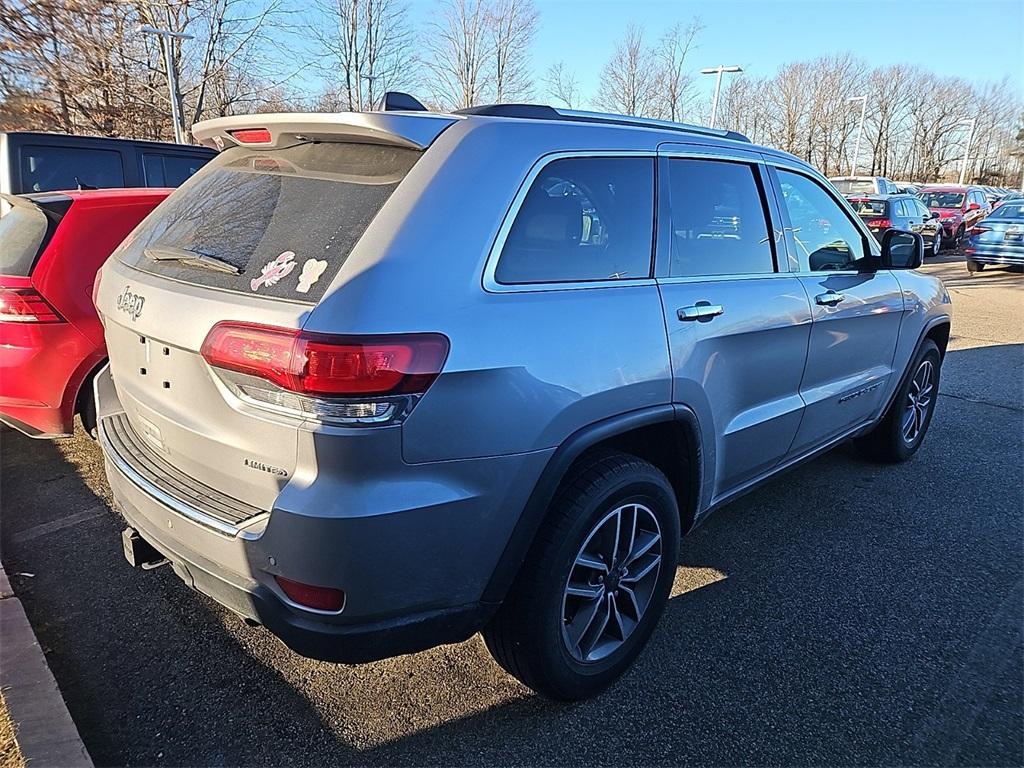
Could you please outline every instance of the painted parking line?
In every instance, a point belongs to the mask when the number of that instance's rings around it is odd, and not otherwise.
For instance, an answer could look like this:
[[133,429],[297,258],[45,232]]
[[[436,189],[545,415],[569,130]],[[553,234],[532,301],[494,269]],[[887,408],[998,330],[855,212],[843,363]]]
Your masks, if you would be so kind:
[[43,523],[13,534],[11,542],[18,544],[30,541],[35,539],[79,524],[106,514],[108,509],[105,505],[96,505],[85,510],[54,521]]

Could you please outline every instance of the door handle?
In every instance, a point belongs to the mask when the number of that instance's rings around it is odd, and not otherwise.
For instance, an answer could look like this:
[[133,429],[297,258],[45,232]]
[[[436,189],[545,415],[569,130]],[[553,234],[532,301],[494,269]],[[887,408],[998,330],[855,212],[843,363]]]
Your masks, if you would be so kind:
[[830,290],[825,293],[817,295],[815,298],[816,304],[824,306],[834,306],[843,301],[845,297],[837,292]]
[[693,305],[682,307],[677,310],[677,316],[680,321],[708,321],[724,313],[724,307],[721,305],[716,305],[706,301],[700,301]]

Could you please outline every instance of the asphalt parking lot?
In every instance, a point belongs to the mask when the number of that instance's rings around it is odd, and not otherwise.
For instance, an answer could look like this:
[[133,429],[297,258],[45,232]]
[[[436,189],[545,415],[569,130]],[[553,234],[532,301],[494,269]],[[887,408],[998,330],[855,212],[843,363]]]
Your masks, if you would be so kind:
[[85,436],[53,444],[2,432],[2,556],[90,753],[100,765],[483,764],[557,765],[924,764],[1004,765],[1024,763],[1022,680],[1024,676],[1024,472],[1024,275],[999,270],[968,277],[961,258],[947,255],[925,267],[945,277],[955,306],[953,337],[943,370],[938,409],[922,450],[906,465],[878,468],[845,447],[785,475],[722,510],[685,541],[672,600],[655,636],[636,667],[602,697],[581,704],[561,705],[541,700],[496,668],[479,640],[353,668],[297,658],[261,628],[250,628],[209,600],[188,590],[167,567],[143,574],[128,567],[121,553],[119,517],[110,511],[99,449]]

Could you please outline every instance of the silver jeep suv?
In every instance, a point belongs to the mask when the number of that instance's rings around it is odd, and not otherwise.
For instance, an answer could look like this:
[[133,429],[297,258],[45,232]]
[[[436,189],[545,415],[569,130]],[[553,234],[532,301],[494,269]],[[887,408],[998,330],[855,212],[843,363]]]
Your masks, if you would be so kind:
[[879,245],[833,187],[806,163],[730,132],[527,105],[489,106],[451,114],[429,113],[406,97],[403,109],[354,114],[288,114],[230,117],[197,124],[194,135],[221,153],[148,217],[106,263],[95,288],[111,362],[95,383],[100,437],[113,496],[127,523],[124,551],[134,565],[168,561],[186,583],[274,633],[299,654],[329,661],[362,662],[464,640],[479,630],[499,664],[537,692],[562,700],[592,696],[620,676],[645,645],[668,599],[683,534],[720,506],[786,469],[854,437],[882,462],[912,457],[930,426],[950,325],[949,298],[940,281],[914,271],[923,254],[920,235],[891,231]]

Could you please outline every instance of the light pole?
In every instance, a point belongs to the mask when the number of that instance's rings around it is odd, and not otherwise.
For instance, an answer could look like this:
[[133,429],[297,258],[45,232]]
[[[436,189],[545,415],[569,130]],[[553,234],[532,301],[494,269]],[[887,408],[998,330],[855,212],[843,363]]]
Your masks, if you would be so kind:
[[859,158],[860,150],[865,119],[867,95],[863,96],[852,97],[848,98],[848,102],[861,101],[861,112],[854,154],[851,160],[850,176],[855,176],[856,165]]
[[963,185],[967,168],[968,160],[976,124],[976,118],[970,118],[960,121],[959,125],[970,125],[970,129],[964,151],[959,178],[959,184]]
[[163,38],[164,57],[171,105],[171,112],[175,141],[180,144],[185,143],[184,131],[181,118],[177,80],[173,64],[172,45],[172,40],[176,38],[183,40],[192,39],[193,35],[170,30],[156,28],[149,25],[142,25],[139,30],[142,34],[151,34]]
[[[381,79],[382,75],[364,74],[360,71],[358,77],[362,80],[367,81],[367,85],[369,90],[368,97],[365,102],[370,110],[375,109],[374,94],[374,86],[376,81]],[[362,111],[363,107],[363,102],[361,88],[358,95],[359,101],[359,110]]]
[[716,80],[712,106],[712,110],[709,127],[714,127],[716,122],[722,77],[723,73],[738,73],[743,71],[742,67],[736,65],[728,66],[720,65],[716,67],[705,68],[699,71],[702,74],[716,74]]

